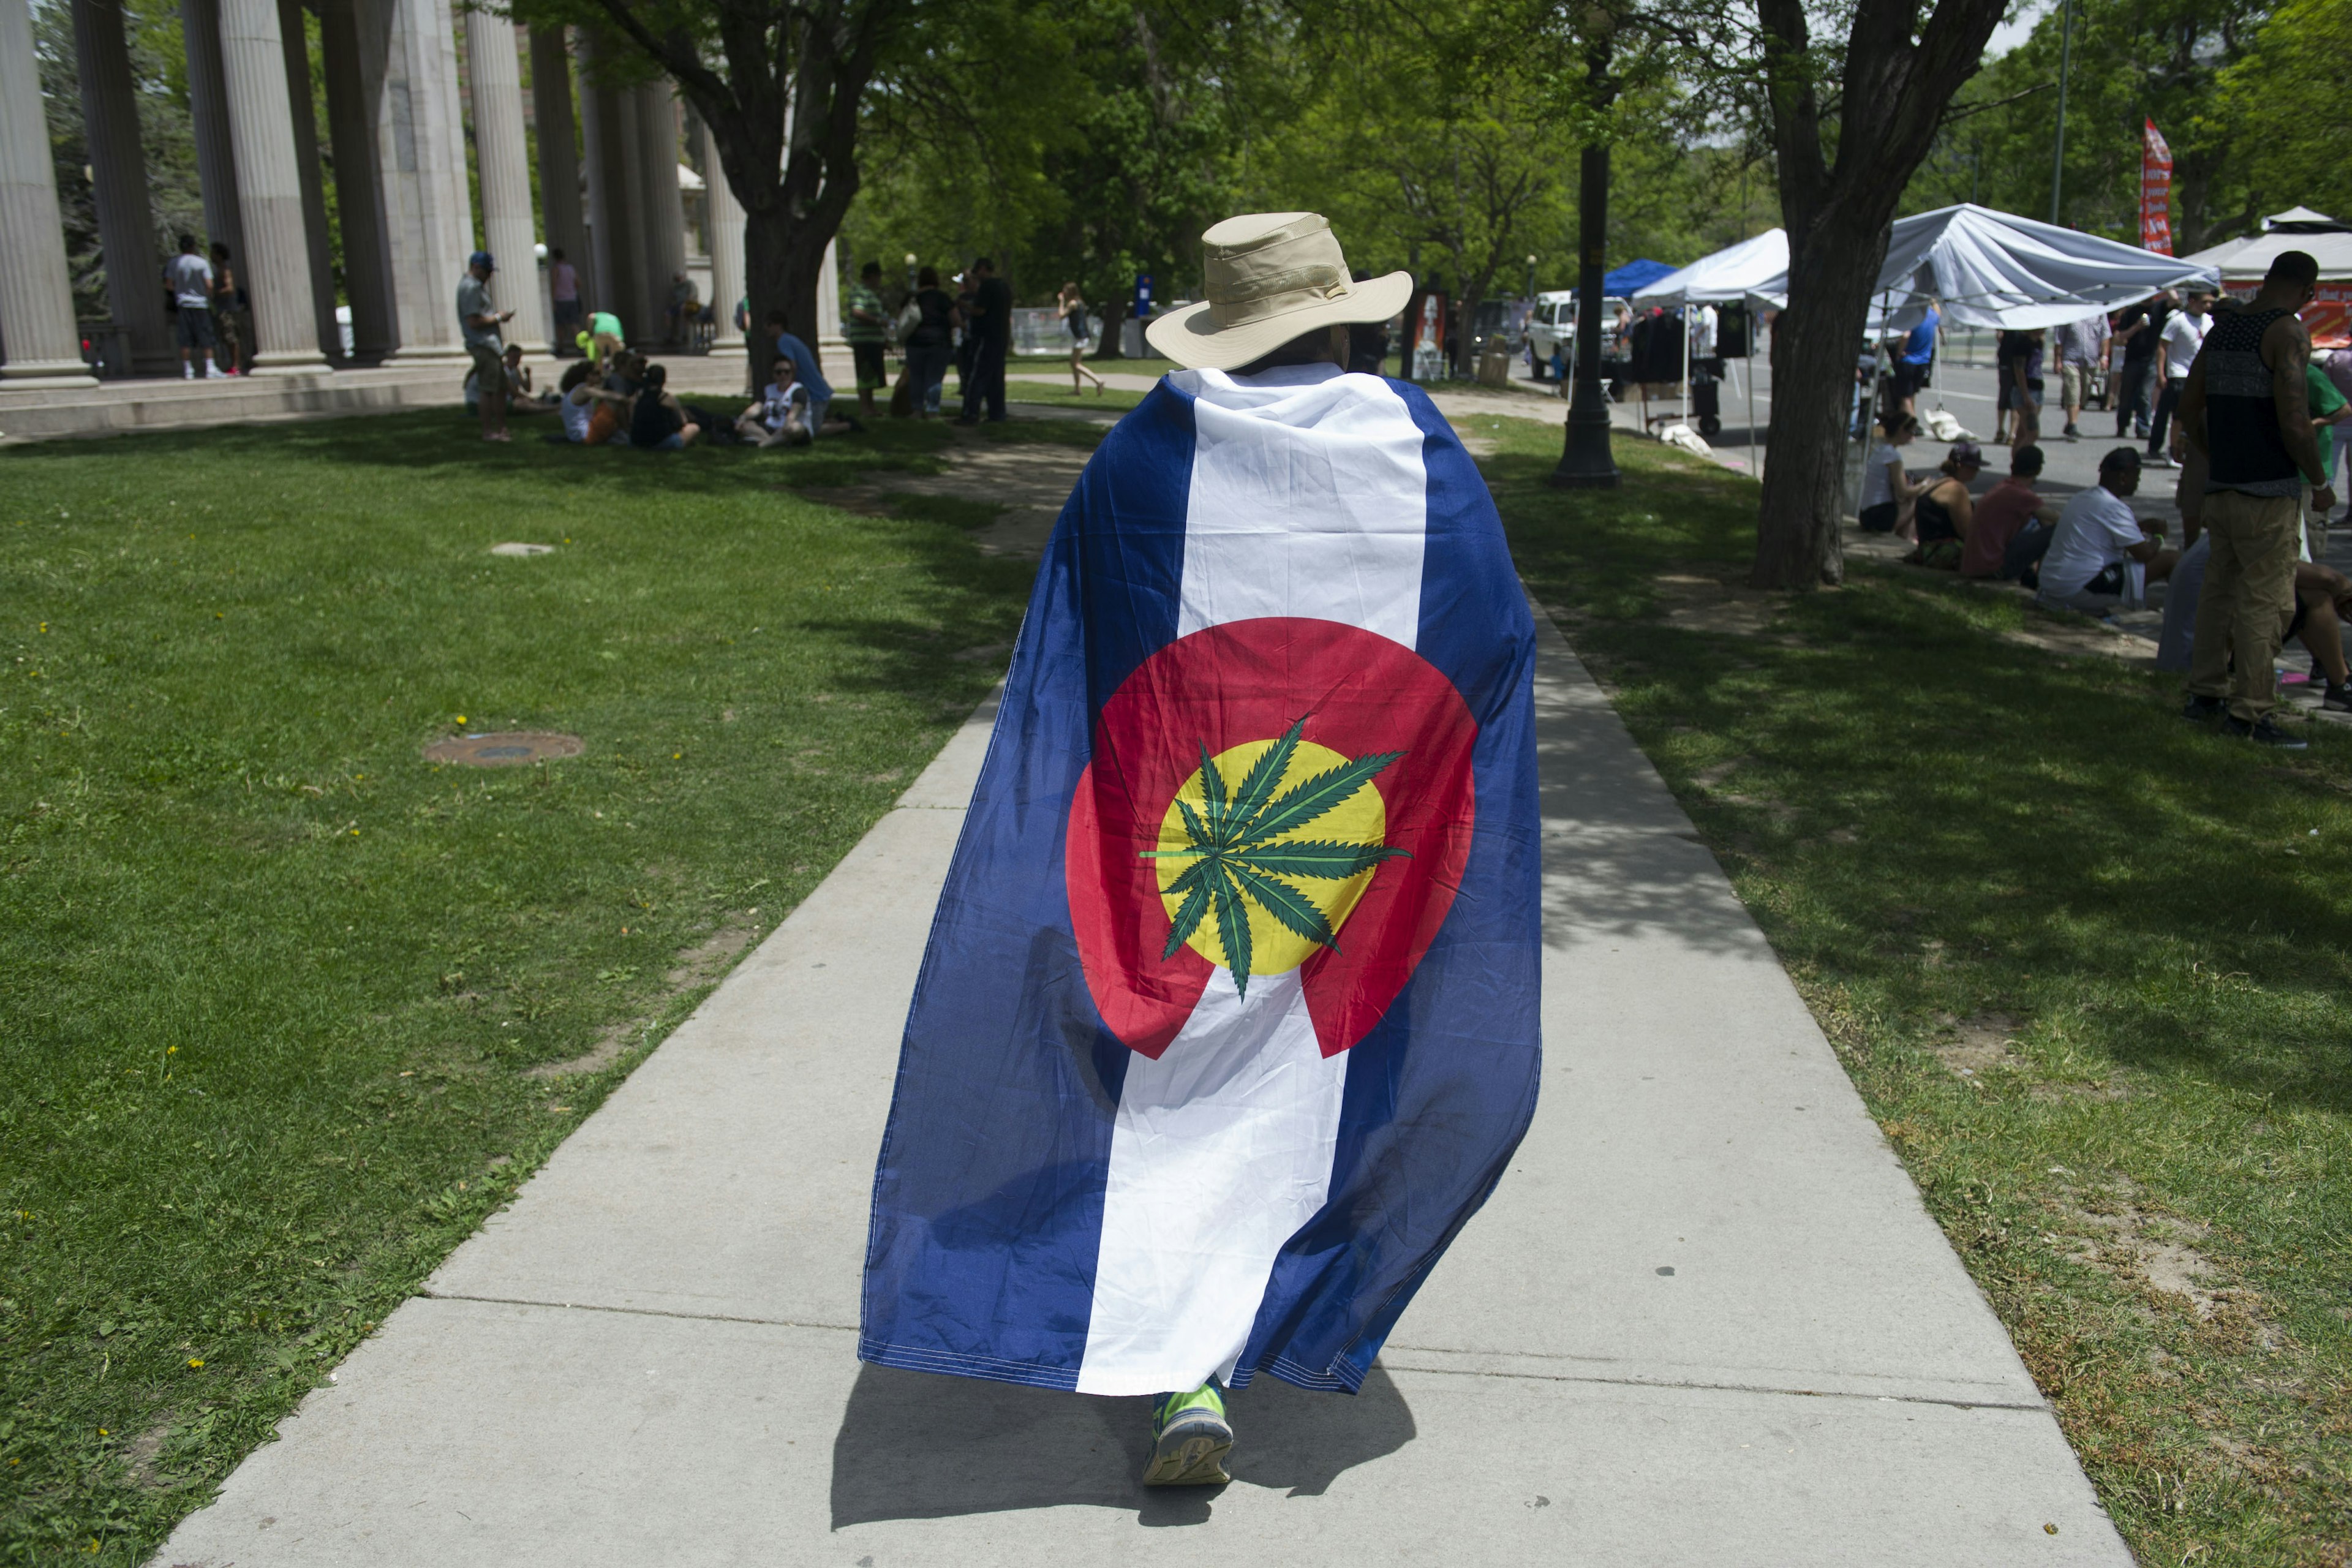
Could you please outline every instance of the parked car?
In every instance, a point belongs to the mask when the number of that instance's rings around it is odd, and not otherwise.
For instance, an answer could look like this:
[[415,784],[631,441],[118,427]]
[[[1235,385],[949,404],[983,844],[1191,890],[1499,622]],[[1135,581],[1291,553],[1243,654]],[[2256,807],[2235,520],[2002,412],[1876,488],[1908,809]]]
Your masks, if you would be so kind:
[[[1576,290],[1561,290],[1538,294],[1527,328],[1527,339],[1538,380],[1548,379],[1556,351],[1562,363],[1572,363],[1576,309]],[[1610,331],[1617,311],[1628,302],[1617,297],[1603,297],[1602,303],[1604,334]],[[1609,343],[1604,336],[1604,358],[1622,355],[1622,346]]]

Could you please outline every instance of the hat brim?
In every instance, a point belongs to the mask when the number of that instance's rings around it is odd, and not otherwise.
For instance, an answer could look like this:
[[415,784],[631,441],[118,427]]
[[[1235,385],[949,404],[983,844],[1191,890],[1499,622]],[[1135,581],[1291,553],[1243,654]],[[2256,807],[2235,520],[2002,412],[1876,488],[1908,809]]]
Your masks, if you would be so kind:
[[1244,324],[1221,328],[1213,318],[1210,302],[1196,303],[1152,319],[1146,325],[1145,339],[1159,354],[1189,369],[1232,370],[1250,363],[1307,332],[1329,325],[1386,321],[1404,310],[1414,288],[1411,273],[1400,271],[1354,284],[1347,296],[1304,306]]

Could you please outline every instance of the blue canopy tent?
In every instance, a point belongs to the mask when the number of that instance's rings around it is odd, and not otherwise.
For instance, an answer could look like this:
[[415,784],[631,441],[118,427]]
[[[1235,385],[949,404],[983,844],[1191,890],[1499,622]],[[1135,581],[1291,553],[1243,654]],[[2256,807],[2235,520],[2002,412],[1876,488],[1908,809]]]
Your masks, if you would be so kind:
[[1604,297],[1627,298],[1642,288],[1675,271],[1672,266],[1644,258],[1628,262],[1604,275],[1602,290]]

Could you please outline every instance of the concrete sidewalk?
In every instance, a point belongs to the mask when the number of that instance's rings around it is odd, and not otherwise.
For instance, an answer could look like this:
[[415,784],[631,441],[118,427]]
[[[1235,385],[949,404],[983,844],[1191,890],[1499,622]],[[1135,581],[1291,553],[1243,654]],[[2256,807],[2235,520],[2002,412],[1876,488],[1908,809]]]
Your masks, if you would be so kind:
[[2129,1564],[2055,1422],[1723,875],[1580,665],[1543,620],[1538,694],[1547,829],[1544,1100],[1513,1170],[1412,1307],[1360,1397],[1307,1394],[1265,1379],[1236,1398],[1236,1483],[1218,1493],[1141,1490],[1147,1405],[859,1367],[853,1355],[868,1190],[908,997],[988,730],[983,710],[823,885],[469,1243],[176,1533],[158,1564],[373,1565],[1099,1564],[1117,1555],[1228,1563]]

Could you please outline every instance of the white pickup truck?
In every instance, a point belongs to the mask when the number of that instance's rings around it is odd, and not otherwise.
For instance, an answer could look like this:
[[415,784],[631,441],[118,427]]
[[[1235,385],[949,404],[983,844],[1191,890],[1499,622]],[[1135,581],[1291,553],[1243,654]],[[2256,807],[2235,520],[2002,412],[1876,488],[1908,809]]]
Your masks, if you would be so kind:
[[[1538,381],[1549,378],[1556,350],[1563,365],[1572,362],[1576,293],[1573,289],[1538,293],[1526,331]],[[1612,331],[1617,310],[1627,302],[1622,299],[1603,297],[1604,355],[1609,348],[1606,334]]]

